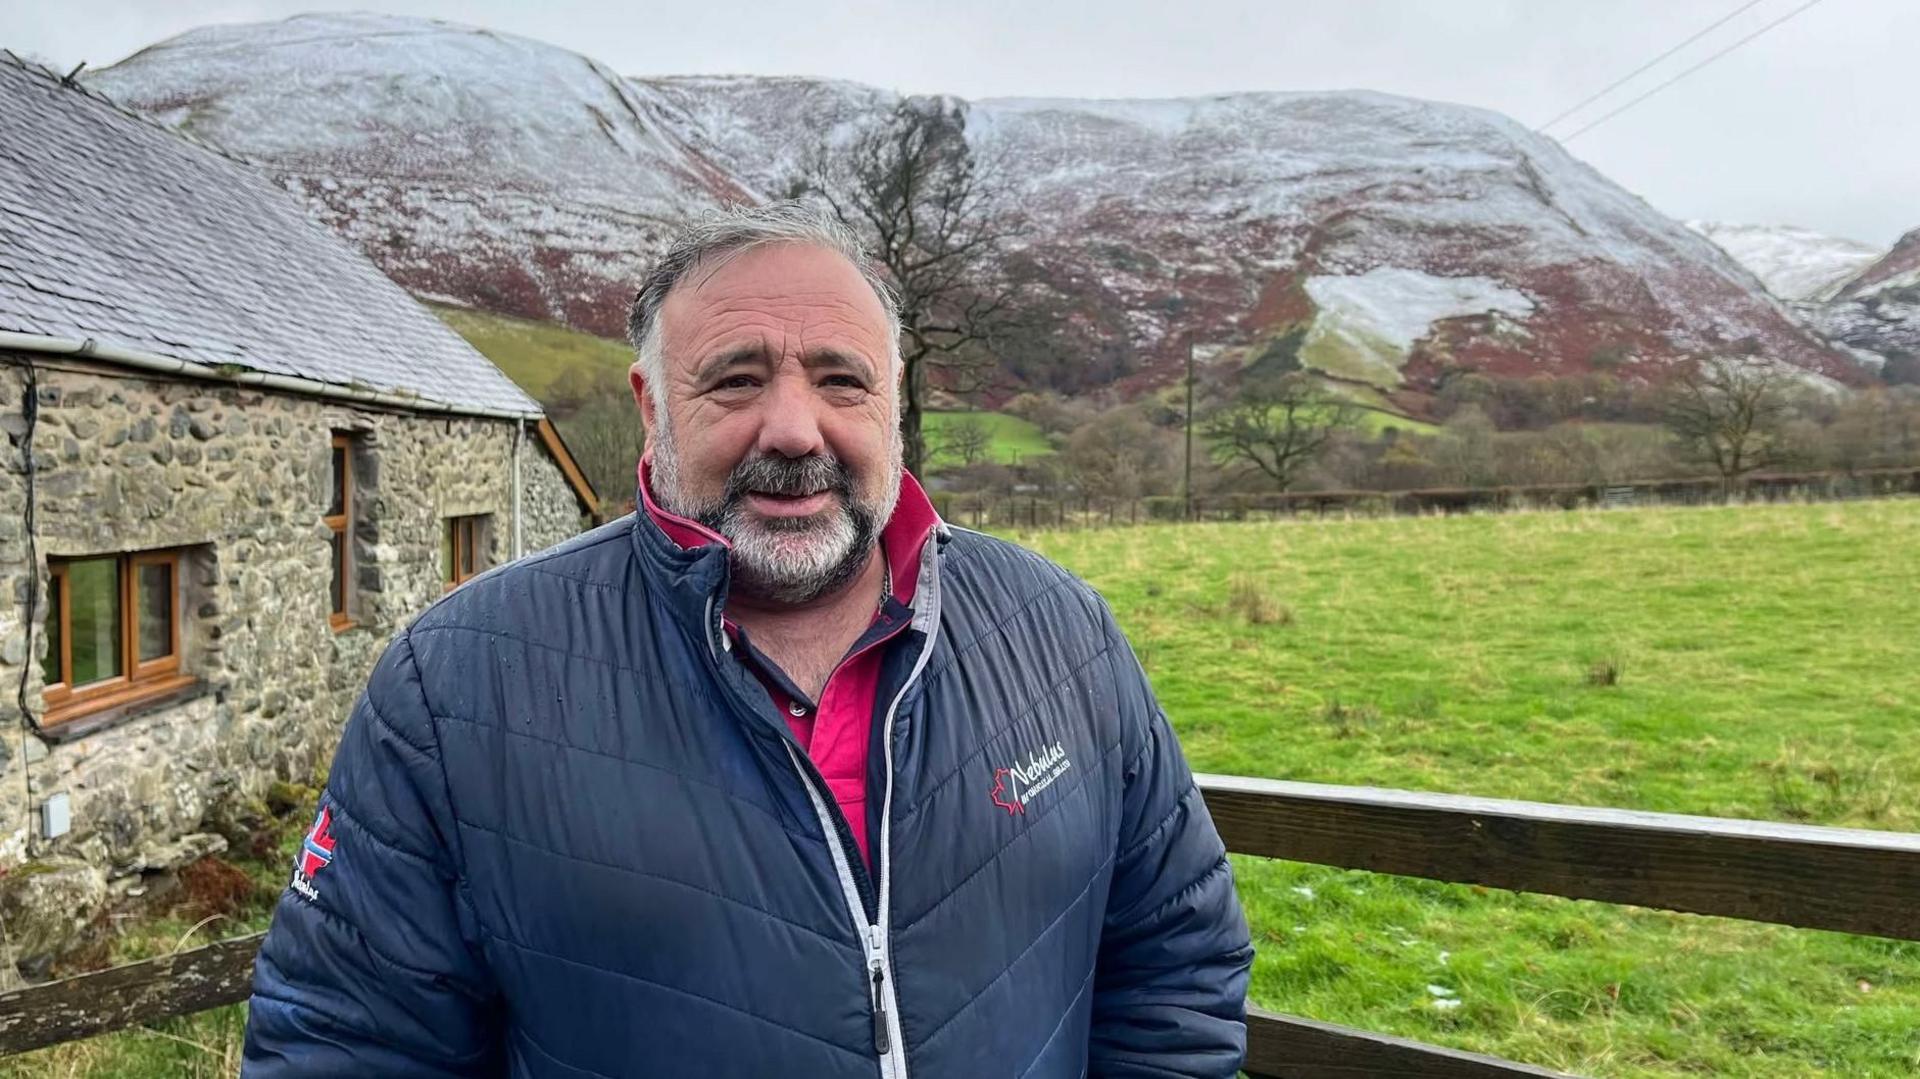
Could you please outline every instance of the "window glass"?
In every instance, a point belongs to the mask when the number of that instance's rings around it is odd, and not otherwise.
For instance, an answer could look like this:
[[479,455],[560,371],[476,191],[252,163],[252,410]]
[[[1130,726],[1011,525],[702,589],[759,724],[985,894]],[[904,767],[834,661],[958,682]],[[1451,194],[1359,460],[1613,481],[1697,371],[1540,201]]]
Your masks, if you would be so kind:
[[68,601],[70,609],[72,685],[79,686],[122,675],[119,641],[121,633],[118,558],[106,557],[67,562]]
[[171,655],[173,651],[175,603],[174,598],[173,566],[169,563],[143,563],[138,566],[136,579],[138,660],[143,662]]
[[344,613],[345,606],[346,558],[345,535],[336,531],[331,537],[332,557],[332,580],[331,585],[332,611],[337,614]]
[[463,579],[472,576],[475,572],[475,532],[473,518],[466,518],[461,523],[461,542],[460,546],[461,562],[461,575]]
[[347,451],[345,446],[335,445],[332,450],[331,497],[327,515],[333,516],[343,514],[346,500],[347,468]]
[[61,614],[62,578],[58,576],[51,576],[48,598],[48,612],[46,624],[47,652],[43,662],[43,674],[45,682],[50,685],[60,683],[63,677],[61,669],[63,643]]

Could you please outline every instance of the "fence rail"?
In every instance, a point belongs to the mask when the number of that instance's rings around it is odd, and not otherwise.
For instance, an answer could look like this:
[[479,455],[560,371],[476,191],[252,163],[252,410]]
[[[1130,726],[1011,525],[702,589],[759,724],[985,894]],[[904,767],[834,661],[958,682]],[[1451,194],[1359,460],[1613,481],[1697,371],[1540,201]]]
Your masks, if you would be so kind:
[[[1906,939],[1920,937],[1920,835],[1798,825],[1203,774],[1197,778],[1227,848],[1234,853],[1663,909]],[[0,1054],[16,1053],[245,1000],[259,934],[82,976],[0,993]],[[1256,1010],[1249,1014],[1247,1074],[1262,1079],[1505,1079],[1559,1076],[1541,1068],[1326,1023]]]
[[0,1055],[22,1052],[243,1001],[250,993],[253,959],[264,934],[253,934],[166,956],[29,987],[0,993]]
[[1228,849],[1237,853],[1575,898],[1902,939],[1920,938],[1920,834],[1883,832],[1222,776],[1200,776],[1201,789]]
[[[1729,500],[1727,485],[1714,477],[1612,483],[1392,490],[1349,490],[1248,494],[1196,495],[1190,510],[1183,497],[1158,496],[1135,499],[938,493],[931,496],[943,519],[975,528],[1094,528],[1187,520],[1230,521],[1337,515],[1383,516],[1531,509],[1621,508],[1640,505],[1706,505]],[[1750,475],[1730,497],[1747,502],[1832,501],[1920,494],[1920,467],[1839,472],[1773,473]]]

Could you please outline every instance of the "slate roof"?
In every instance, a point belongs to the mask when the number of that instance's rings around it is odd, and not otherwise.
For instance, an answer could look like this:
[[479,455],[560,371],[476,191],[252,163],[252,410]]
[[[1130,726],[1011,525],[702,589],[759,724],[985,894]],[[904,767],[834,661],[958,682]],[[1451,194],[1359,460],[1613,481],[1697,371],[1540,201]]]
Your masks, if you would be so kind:
[[233,365],[340,385],[420,396],[456,406],[537,414],[541,408],[497,368],[349,246],[306,215],[296,201],[249,164],[127,112],[105,98],[0,50],[0,330],[97,341],[209,365]]

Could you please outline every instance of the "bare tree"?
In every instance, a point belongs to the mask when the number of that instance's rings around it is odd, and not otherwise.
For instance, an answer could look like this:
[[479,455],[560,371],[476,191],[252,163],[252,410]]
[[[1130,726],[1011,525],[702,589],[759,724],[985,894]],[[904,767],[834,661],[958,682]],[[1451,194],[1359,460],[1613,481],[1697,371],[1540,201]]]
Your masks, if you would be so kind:
[[1321,387],[1312,377],[1296,372],[1277,377],[1251,380],[1243,385],[1235,400],[1209,417],[1203,428],[1216,458],[1224,463],[1243,463],[1268,476],[1282,492],[1292,487],[1302,469],[1327,448],[1337,433],[1356,424],[1359,410],[1352,402]]
[[1435,444],[1432,457],[1435,464],[1446,472],[1448,483],[1466,487],[1490,486],[1500,481],[1502,469],[1500,436],[1493,423],[1477,404],[1467,404],[1446,419],[1441,436]]
[[1171,491],[1175,458],[1172,433],[1151,424],[1136,405],[1114,409],[1099,415],[1073,432],[1060,456],[1069,478],[1084,498],[1108,500],[1125,500]]
[[977,158],[965,139],[963,111],[941,99],[907,98],[844,144],[818,150],[789,185],[789,196],[818,198],[862,237],[897,292],[901,312],[904,373],[901,424],[907,468],[920,469],[927,454],[922,427],[930,366],[945,369],[948,390],[972,393],[991,371],[993,338],[1006,330],[1021,288],[1005,271],[1004,256],[1017,222],[997,169]]
[[939,455],[962,467],[971,467],[986,459],[992,446],[993,436],[987,425],[977,416],[961,416],[944,425],[941,429],[937,448],[932,449],[929,456]]
[[556,425],[582,470],[601,497],[610,516],[624,511],[621,507],[630,505],[637,488],[635,466],[644,448],[645,430],[631,396],[620,392],[625,386],[589,399],[569,415],[557,420]]
[[1784,430],[1790,411],[1790,377],[1773,365],[1760,360],[1708,358],[1694,362],[1668,386],[1664,406],[1664,423],[1675,436],[1681,453],[1695,463],[1711,466],[1719,473],[1728,493],[1735,491],[1753,471],[1780,464],[1785,456]]

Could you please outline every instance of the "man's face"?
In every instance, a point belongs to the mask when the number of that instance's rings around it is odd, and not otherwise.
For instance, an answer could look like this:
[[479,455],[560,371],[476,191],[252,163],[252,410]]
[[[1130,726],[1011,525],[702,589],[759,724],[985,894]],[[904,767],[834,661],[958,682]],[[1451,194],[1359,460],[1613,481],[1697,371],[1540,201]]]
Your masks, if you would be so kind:
[[713,527],[733,544],[734,590],[780,603],[803,603],[844,585],[864,564],[897,499],[901,478],[896,386],[885,310],[856,269],[837,253],[813,246],[782,244],[753,249],[694,270],[670,293],[659,314],[666,416],[660,417],[640,364],[633,367],[632,384],[653,439],[654,491],[667,509]]

